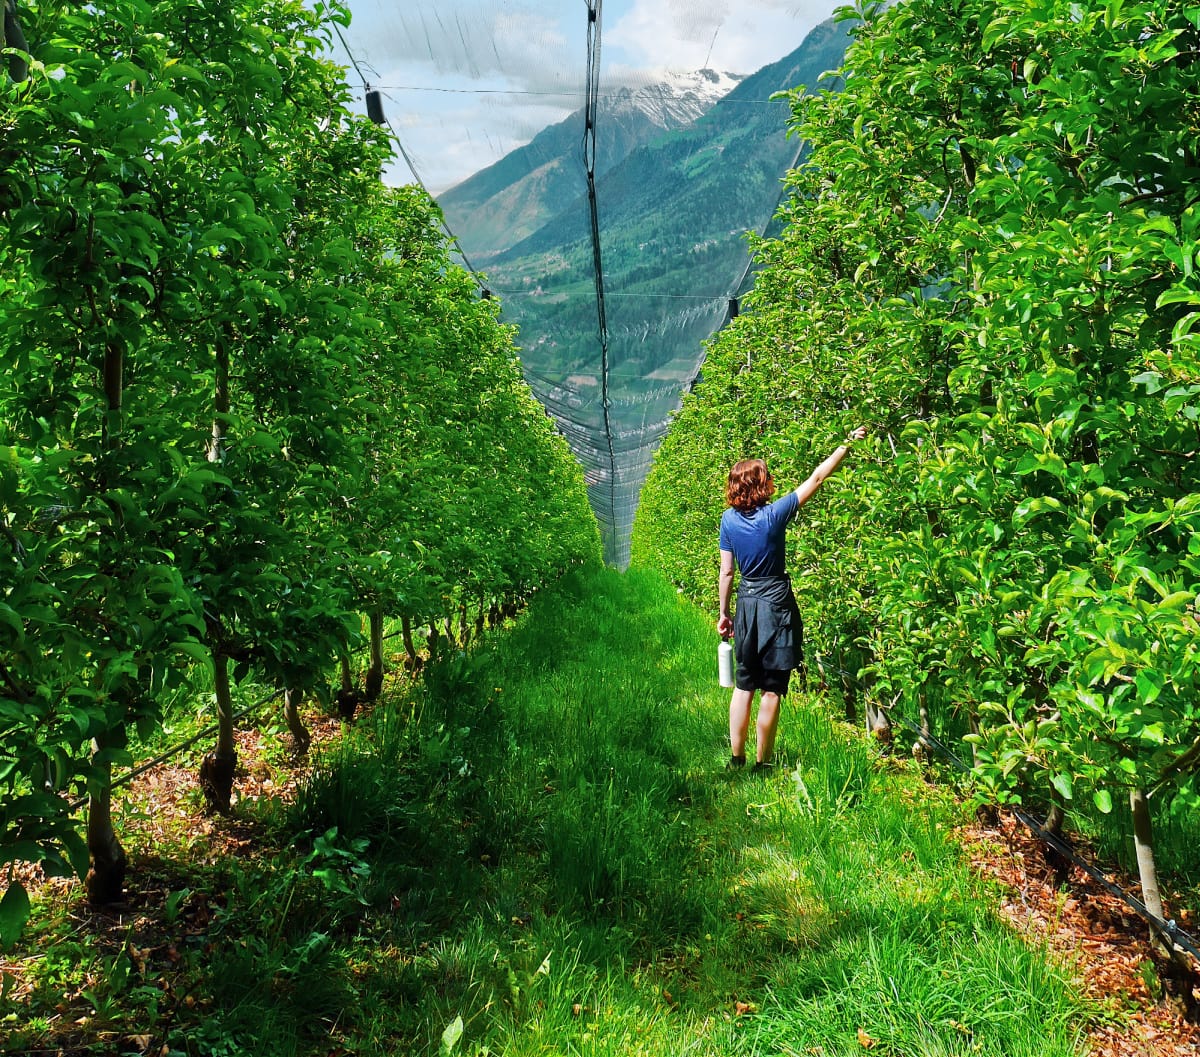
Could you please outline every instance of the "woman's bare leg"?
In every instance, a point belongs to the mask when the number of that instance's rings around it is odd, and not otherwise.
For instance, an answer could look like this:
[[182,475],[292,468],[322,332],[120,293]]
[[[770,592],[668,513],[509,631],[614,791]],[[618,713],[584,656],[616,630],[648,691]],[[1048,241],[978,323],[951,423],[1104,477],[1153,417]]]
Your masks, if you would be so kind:
[[762,763],[771,761],[773,753],[780,712],[780,694],[764,691],[761,696],[756,723],[757,746],[756,751],[756,761]]
[[749,725],[751,706],[755,691],[735,689],[731,697],[729,719],[731,754],[735,757],[744,757]]

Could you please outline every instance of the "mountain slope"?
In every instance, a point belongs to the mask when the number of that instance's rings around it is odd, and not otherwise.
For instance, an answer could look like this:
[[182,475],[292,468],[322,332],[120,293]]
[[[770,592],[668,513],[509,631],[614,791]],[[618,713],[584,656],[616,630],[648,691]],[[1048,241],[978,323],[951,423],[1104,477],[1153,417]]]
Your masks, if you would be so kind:
[[[638,146],[596,178],[606,290],[618,299],[616,325],[630,328],[659,323],[680,309],[674,298],[730,298],[749,263],[744,232],[764,229],[776,209],[783,175],[797,158],[798,144],[785,136],[789,104],[769,97],[800,84],[814,88],[824,72],[839,66],[848,40],[846,27],[827,22],[815,28],[794,52],[743,80],[696,122]],[[503,295],[539,288],[539,296],[505,298],[505,312],[538,344],[526,343],[527,364],[545,375],[575,369],[595,358],[595,306],[586,297],[560,295],[591,285],[592,255],[589,212],[581,181],[571,202],[508,250],[493,246],[487,274]],[[651,372],[682,353],[692,361],[698,351],[693,343],[657,342],[647,366]],[[597,131],[604,127],[606,113],[600,112]],[[635,307],[623,299],[641,296]]]
[[[541,227],[576,198],[585,179],[582,156],[583,110],[541,131],[532,141],[439,196],[439,203],[467,253],[484,262],[493,254]],[[597,122],[596,137],[597,175],[601,175],[620,163],[633,150],[658,138],[663,132],[690,126],[739,81],[732,75],[705,70],[634,89],[623,86],[602,101],[603,120]]]
[[[743,80],[692,124],[633,147],[618,159],[597,148],[597,180],[606,237],[664,213],[657,227],[683,238],[695,238],[709,226],[704,209],[744,231],[771,214],[778,196],[778,182],[796,155],[796,145],[784,135],[789,114],[786,100],[770,101],[770,95],[801,85],[814,89],[823,73],[839,66],[848,41],[846,29],[828,21],[815,28],[794,52]],[[524,241],[515,242],[505,254],[507,261],[549,250],[589,236],[582,183],[575,184],[572,196],[556,214],[553,201],[546,200],[544,225]],[[611,118],[602,107],[597,120],[598,138]],[[733,215],[728,214],[728,203],[742,203]],[[769,190],[759,182],[760,174],[768,174]],[[581,115],[575,128],[583,127]]]

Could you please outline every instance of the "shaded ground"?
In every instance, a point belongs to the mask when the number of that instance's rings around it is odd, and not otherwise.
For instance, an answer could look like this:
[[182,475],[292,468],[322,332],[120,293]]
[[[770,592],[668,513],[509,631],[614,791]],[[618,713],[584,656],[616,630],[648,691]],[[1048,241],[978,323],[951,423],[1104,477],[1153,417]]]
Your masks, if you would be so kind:
[[[187,890],[188,864],[140,855],[136,848],[179,847],[181,855],[214,861],[267,853],[259,826],[238,814],[237,803],[290,798],[308,764],[286,760],[260,733],[240,734],[234,817],[204,816],[193,765],[164,765],[140,777],[127,792],[129,802],[153,804],[153,810],[127,817],[121,829],[132,858],[126,903],[103,911],[88,909],[78,881],[26,879],[32,890],[68,908],[60,936],[99,936],[99,955],[85,965],[63,966],[61,999],[46,1020],[55,1047],[49,1050],[3,1049],[6,1054],[80,1054],[104,1051],[163,1055],[162,1036],[142,1032],[126,1015],[124,1002],[110,1011],[97,1007],[98,977],[126,963],[130,987],[156,988],[159,1010],[176,1011],[177,1022],[191,1022],[204,1010],[205,996],[189,992],[182,951],[205,944],[216,894]],[[1009,814],[992,819],[980,821],[959,834],[974,869],[1003,886],[999,912],[1014,928],[1073,963],[1086,990],[1109,1016],[1090,1035],[1096,1057],[1200,1057],[1200,1026],[1188,1024],[1178,1008],[1158,998],[1152,950],[1142,921],[1118,899],[1077,869],[1061,889],[1038,841]],[[4,996],[19,1009],[30,996],[33,967],[46,955],[27,951],[0,960]],[[309,720],[315,748],[337,736],[341,725],[332,718]],[[1178,906],[1170,911],[1186,930],[1196,932],[1196,913]],[[1137,891],[1134,878],[1113,877],[1127,891]],[[0,1039],[17,1026],[0,1022]]]

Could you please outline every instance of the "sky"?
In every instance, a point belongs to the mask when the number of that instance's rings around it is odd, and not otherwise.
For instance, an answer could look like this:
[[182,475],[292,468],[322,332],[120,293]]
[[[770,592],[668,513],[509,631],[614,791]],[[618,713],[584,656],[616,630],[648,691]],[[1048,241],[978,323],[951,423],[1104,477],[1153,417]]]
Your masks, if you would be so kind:
[[[346,65],[357,108],[364,109],[364,81],[381,92],[385,113],[403,148],[387,175],[388,182],[407,183],[416,179],[435,195],[501,158],[543,129],[583,107],[587,68],[587,0],[347,0],[353,22],[342,33],[347,48],[335,39],[333,59]],[[600,19],[601,91],[656,82],[664,75],[708,68],[747,75],[793,51],[811,29],[834,12],[836,0],[603,0]]]

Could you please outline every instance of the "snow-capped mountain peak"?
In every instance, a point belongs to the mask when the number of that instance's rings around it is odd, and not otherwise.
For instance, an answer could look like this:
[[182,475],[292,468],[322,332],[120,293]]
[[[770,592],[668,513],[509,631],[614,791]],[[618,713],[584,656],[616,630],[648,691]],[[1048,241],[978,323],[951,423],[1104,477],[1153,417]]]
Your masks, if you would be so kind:
[[682,73],[665,73],[654,83],[622,87],[607,95],[603,104],[618,110],[635,109],[645,114],[656,124],[664,128],[676,128],[695,121],[738,84],[742,77],[738,75],[706,69]]

